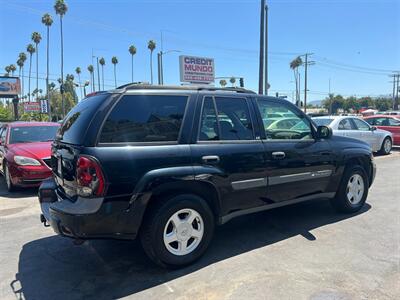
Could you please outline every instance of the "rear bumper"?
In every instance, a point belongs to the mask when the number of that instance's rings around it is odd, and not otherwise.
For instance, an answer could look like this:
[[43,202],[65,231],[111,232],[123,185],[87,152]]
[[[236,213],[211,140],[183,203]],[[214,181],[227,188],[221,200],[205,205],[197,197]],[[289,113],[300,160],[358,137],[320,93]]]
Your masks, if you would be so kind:
[[126,212],[126,202],[105,202],[103,198],[83,198],[79,197],[74,203],[67,199],[63,199],[56,193],[56,183],[52,177],[42,183],[39,189],[39,198],[42,214],[41,220],[46,220],[56,233],[62,236],[78,239],[92,239],[101,238],[124,239],[135,239],[137,230],[129,227],[126,221],[132,212]]

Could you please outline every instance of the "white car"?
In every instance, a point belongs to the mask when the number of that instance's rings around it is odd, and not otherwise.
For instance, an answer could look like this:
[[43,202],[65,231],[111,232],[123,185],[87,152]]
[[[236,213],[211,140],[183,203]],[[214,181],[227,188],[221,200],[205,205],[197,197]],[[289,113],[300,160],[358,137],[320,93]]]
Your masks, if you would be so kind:
[[384,130],[378,129],[374,126],[370,126],[367,122],[357,117],[351,116],[325,116],[319,117],[312,118],[315,123],[319,126],[323,125],[331,127],[334,135],[343,136],[353,138],[367,142],[371,147],[373,152],[379,152],[382,154],[388,154],[391,152],[393,140],[392,133]]

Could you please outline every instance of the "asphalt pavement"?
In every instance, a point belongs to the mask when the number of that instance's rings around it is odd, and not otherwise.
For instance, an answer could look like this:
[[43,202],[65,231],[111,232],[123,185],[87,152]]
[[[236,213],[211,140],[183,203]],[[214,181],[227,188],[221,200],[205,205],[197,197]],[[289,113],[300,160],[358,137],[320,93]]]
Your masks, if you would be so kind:
[[389,156],[377,156],[377,177],[370,191],[367,203],[359,213],[350,215],[336,214],[327,201],[320,200],[308,202],[238,218],[217,229],[212,244],[203,258],[193,265],[179,270],[165,270],[153,265],[145,255],[138,241],[120,241],[104,240],[88,241],[77,247],[71,240],[57,236],[38,221],[40,211],[36,196],[37,190],[29,189],[10,194],[6,191],[4,181],[0,178],[0,299],[112,299],[125,297],[135,299],[309,299],[317,300],[338,299],[400,299],[400,152],[398,148]]

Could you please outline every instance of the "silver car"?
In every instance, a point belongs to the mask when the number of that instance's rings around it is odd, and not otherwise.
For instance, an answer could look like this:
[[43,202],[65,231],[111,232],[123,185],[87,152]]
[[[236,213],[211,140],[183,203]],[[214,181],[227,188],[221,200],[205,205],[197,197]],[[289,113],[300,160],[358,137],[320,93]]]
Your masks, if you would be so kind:
[[378,129],[374,126],[370,126],[367,122],[357,117],[351,116],[326,116],[322,117],[318,117],[312,118],[315,123],[319,126],[323,125],[331,127],[334,135],[338,135],[353,138],[367,142],[371,147],[373,152],[378,152],[382,154],[388,154],[391,152],[393,139],[392,133],[384,130]]

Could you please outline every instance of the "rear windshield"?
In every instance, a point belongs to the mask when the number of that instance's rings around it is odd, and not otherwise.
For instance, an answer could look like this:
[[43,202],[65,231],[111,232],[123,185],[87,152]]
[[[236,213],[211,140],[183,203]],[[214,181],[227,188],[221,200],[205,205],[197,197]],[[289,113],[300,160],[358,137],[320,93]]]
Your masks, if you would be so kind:
[[10,127],[10,133],[9,144],[21,143],[42,142],[53,141],[55,137],[57,130],[60,126],[55,125],[53,126],[32,126]]
[[85,133],[88,126],[98,108],[101,104],[110,94],[101,94],[84,99],[80,102],[68,113],[59,130],[57,134],[57,139],[66,143],[75,144],[82,144]]
[[104,124],[100,138],[100,143],[135,143],[158,142],[177,142],[183,118],[188,97],[187,96],[157,95],[129,95],[123,97],[115,106]]
[[319,126],[328,126],[333,120],[334,119],[328,118],[313,118],[315,119],[311,119]]

